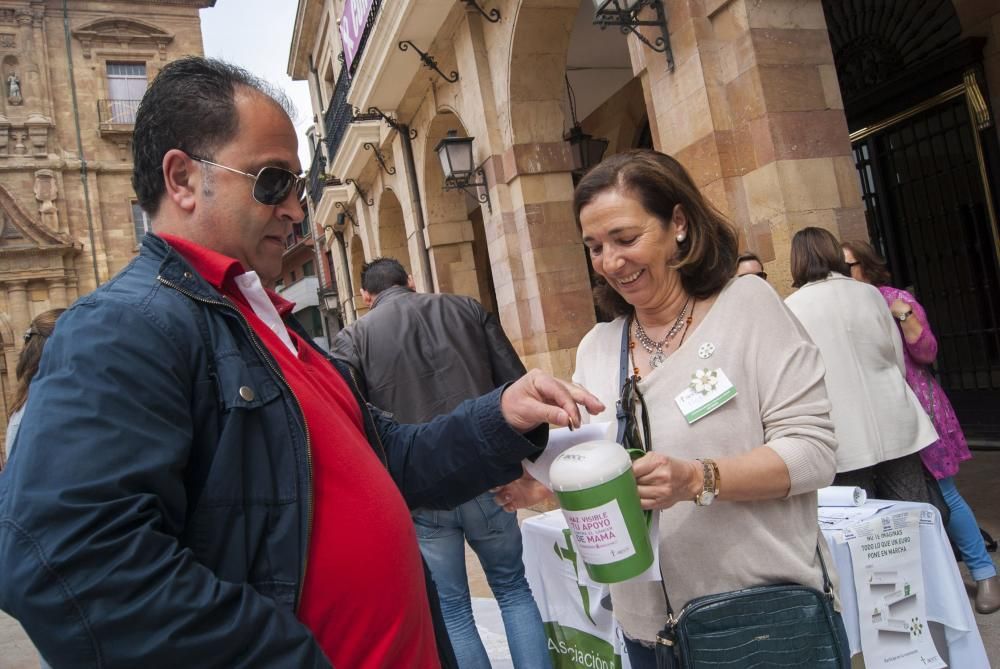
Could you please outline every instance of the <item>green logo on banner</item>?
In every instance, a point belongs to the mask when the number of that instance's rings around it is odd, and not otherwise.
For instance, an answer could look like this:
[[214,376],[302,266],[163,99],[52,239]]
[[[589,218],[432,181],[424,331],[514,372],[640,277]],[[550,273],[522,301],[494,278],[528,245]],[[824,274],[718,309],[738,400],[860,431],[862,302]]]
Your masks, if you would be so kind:
[[612,644],[595,636],[570,627],[562,626],[556,622],[545,622],[544,626],[548,640],[548,646],[554,669],[622,669],[621,658],[615,654]]
[[576,559],[577,555],[573,547],[571,536],[571,532],[568,528],[563,530],[563,532],[566,544],[566,548],[560,547],[557,543],[553,545],[555,552],[560,559],[569,561],[573,566],[577,580],[577,584],[581,597],[582,608],[584,613],[593,625],[597,626],[589,611],[590,607],[589,589],[586,585],[579,582],[579,574]]

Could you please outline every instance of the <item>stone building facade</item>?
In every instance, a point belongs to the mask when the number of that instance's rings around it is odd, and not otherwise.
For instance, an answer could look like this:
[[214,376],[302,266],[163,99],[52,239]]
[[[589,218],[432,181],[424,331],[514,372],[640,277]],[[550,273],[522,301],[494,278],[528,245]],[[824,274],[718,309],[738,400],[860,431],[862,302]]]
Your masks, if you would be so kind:
[[131,182],[131,133],[137,102],[149,82],[170,59],[203,52],[198,9],[213,5],[215,0],[70,0],[67,4],[56,0],[0,0],[0,237],[0,339],[3,349],[0,372],[4,410],[16,383],[15,370],[23,335],[34,315],[52,308],[65,307],[109,278],[133,257],[148,220],[136,204]]
[[[953,305],[966,300],[964,321],[941,351],[949,391],[1000,400],[1000,260],[995,207],[1000,171],[997,127],[992,112],[1000,101],[1000,6],[988,0],[886,0],[876,3],[805,0],[644,0],[643,19],[657,23],[656,4],[663,7],[664,22],[639,28],[639,36],[595,26],[595,4],[589,0],[398,0],[300,0],[288,66],[292,78],[309,81],[316,120],[310,203],[314,224],[337,275],[345,321],[363,314],[357,279],[361,261],[393,254],[410,268],[420,289],[474,295],[495,311],[525,363],[569,377],[577,343],[596,321],[588,267],[571,207],[573,185],[583,166],[573,160],[571,129],[606,140],[608,153],[645,145],[672,154],[685,165],[705,194],[739,229],[742,247],[759,253],[778,292],[791,293],[789,257],[791,236],[805,225],[826,227],[843,239],[871,239],[888,257],[896,279],[926,297],[935,323],[951,322]],[[485,186],[448,191],[435,147],[453,129],[458,137],[472,137],[475,164],[483,169]],[[955,260],[983,271],[953,282]],[[940,195],[937,205],[916,202],[933,182]],[[666,36],[670,56],[647,46]],[[962,179],[973,184],[975,193],[955,190]],[[906,191],[902,175],[922,174]],[[954,166],[931,176],[931,164]]]

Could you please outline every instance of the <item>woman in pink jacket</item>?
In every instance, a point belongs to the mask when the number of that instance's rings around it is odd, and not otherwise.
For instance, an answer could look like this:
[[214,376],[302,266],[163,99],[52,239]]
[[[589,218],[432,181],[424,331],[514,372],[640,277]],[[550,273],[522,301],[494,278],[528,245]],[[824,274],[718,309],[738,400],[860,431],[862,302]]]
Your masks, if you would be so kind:
[[937,480],[951,513],[947,529],[949,535],[956,544],[977,586],[975,602],[977,611],[986,614],[1000,610],[1000,580],[995,567],[987,552],[974,514],[957,489],[954,480],[961,462],[972,457],[962,430],[952,406],[930,368],[937,356],[937,341],[928,323],[924,309],[909,292],[889,286],[890,276],[884,262],[867,242],[849,241],[842,244],[844,258],[854,279],[874,285],[883,296],[898,324],[903,342],[907,382],[932,420],[940,438],[920,451],[921,461]]

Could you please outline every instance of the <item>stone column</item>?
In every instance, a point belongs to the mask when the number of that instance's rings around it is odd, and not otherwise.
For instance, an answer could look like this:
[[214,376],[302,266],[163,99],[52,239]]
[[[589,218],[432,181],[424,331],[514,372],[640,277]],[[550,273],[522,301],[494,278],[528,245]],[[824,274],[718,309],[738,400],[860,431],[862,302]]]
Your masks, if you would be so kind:
[[52,308],[64,308],[69,306],[67,295],[67,281],[63,278],[55,278],[48,281],[49,301]]
[[474,233],[471,221],[465,220],[432,223],[424,230],[425,242],[430,253],[432,269],[438,292],[467,295],[481,301],[477,271],[490,271],[490,267],[476,268],[473,246]]
[[[569,378],[575,366],[575,350],[581,339],[595,323],[593,301],[581,237],[572,212],[571,156],[566,142],[517,144],[504,153],[501,165],[492,165],[509,188],[511,210],[502,213],[504,243],[490,238],[491,259],[495,249],[500,252],[493,265],[509,265],[509,273],[494,272],[499,313],[512,341],[519,335],[516,345],[527,367],[537,366],[562,378]],[[519,325],[519,330],[510,329],[510,322]],[[494,234],[487,228],[488,238]]]
[[689,170],[700,189],[739,227],[742,246],[758,252],[780,293],[791,291],[789,265],[790,240],[795,231],[807,226],[825,227],[842,239],[868,238],[827,28],[820,0],[802,0],[793,5],[777,0],[667,0],[675,70],[669,72],[664,56],[632,42],[630,46],[636,71],[643,71],[643,85],[651,106],[650,119],[657,148],[676,157]]
[[20,339],[29,327],[32,318],[29,307],[27,293],[27,280],[7,281],[7,302],[15,339],[15,346],[20,349],[22,344]]

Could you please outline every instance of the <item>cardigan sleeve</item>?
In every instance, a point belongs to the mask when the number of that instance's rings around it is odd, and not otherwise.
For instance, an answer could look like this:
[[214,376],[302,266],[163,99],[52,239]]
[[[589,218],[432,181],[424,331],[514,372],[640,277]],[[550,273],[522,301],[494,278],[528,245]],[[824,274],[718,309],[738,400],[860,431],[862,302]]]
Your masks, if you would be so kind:
[[937,356],[938,344],[927,319],[926,312],[920,303],[908,292],[900,291],[900,298],[912,307],[913,313],[922,327],[922,332],[916,341],[908,342],[903,336],[903,343],[907,351],[913,360],[923,365],[932,365]]
[[825,369],[819,351],[794,316],[774,294],[773,299],[762,299],[751,312],[758,336],[747,338],[757,346],[751,358],[755,367],[750,370],[756,377],[765,445],[775,451],[787,465],[790,481],[789,497],[830,485],[836,472],[836,441],[824,379]]

